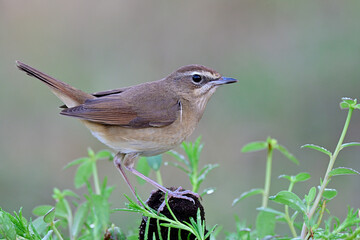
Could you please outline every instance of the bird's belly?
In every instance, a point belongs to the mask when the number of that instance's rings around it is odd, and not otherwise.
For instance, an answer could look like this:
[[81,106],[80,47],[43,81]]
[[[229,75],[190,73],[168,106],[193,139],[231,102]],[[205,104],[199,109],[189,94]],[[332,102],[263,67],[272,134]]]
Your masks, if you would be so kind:
[[156,127],[133,129],[135,128],[128,128],[117,126],[107,126],[100,124],[86,121],[85,124],[97,139],[111,148],[119,152],[127,154],[128,153],[138,153],[144,156],[152,156],[157,155],[172,149],[178,145],[188,136],[192,133],[195,127],[187,128],[182,128],[176,125],[177,121],[170,125],[165,127],[156,128]]

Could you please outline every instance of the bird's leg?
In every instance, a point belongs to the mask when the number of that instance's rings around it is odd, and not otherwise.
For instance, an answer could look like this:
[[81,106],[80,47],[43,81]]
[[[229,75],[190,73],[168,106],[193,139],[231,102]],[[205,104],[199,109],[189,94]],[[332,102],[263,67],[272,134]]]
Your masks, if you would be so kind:
[[114,164],[119,171],[122,176],[129,187],[135,198],[136,200],[137,198],[135,191],[135,190],[129,181],[126,175],[122,166],[121,162],[125,157],[126,155],[119,152],[119,153],[116,154],[114,158]]
[[[196,193],[191,192],[193,191],[187,190],[183,190],[182,187],[177,188],[174,192],[166,188],[155,181],[151,179],[139,172],[133,167],[134,163],[134,158],[138,156],[134,154],[126,154],[124,157],[124,164],[125,168],[134,174],[143,179],[147,182],[151,184],[160,190],[165,193],[168,193],[168,199],[173,198],[179,198],[191,201],[195,204],[195,202],[193,198],[184,195],[186,194],[190,194],[196,197],[196,198],[200,198],[200,196]],[[164,208],[166,204],[164,199],[164,201],[160,206],[157,212],[161,212]]]

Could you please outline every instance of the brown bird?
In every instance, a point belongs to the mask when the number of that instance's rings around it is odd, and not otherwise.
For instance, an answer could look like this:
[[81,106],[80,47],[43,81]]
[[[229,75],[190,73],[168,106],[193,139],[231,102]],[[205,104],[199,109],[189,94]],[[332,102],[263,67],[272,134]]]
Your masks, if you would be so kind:
[[190,193],[179,188],[175,191],[171,191],[137,171],[134,167],[135,159],[139,156],[152,156],[160,154],[174,148],[193,132],[202,116],[208,101],[219,85],[238,82],[234,79],[223,77],[215,71],[202,65],[189,65],[181,67],[163,79],[133,86],[89,94],[75,88],[61,81],[55,79],[23,63],[16,61],[17,67],[29,75],[39,79],[48,85],[53,93],[65,104],[60,114],[80,119],[96,138],[119,153],[115,154],[114,163],[136,198],[134,187],[130,183],[123,169],[123,165],[129,171],[142,178],[162,191],[167,192],[169,197],[177,197],[194,201],[190,198],[182,195]]

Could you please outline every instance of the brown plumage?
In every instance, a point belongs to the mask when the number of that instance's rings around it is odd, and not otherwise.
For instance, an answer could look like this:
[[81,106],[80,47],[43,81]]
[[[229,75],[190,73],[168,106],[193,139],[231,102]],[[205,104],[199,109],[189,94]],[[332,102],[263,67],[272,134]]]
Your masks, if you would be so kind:
[[114,163],[135,195],[134,190],[123,171],[121,163],[123,163],[128,170],[141,177],[164,192],[169,192],[169,197],[174,196],[193,200],[181,195],[189,193],[186,191],[171,192],[162,186],[133,169],[135,158],[140,155],[150,156],[159,154],[174,148],[193,132],[202,116],[208,101],[219,85],[234,83],[235,79],[222,77],[218,72],[201,65],[188,65],[180,68],[163,79],[134,86],[88,94],[65,83],[49,76],[17,60],[17,67],[29,75],[39,79],[48,85],[53,93],[65,104],[61,113],[62,115],[79,118],[101,142],[118,151]]

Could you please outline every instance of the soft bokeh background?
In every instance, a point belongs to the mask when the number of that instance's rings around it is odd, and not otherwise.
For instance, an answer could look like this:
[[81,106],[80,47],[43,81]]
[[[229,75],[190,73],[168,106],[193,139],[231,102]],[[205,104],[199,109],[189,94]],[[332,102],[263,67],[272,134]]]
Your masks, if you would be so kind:
[[[63,170],[63,166],[70,161],[86,155],[86,149],[90,146],[96,151],[107,147],[99,143],[78,121],[58,115],[60,102],[43,84],[16,69],[14,60],[21,60],[53,76],[88,92],[92,92],[131,85],[162,78],[180,66],[193,63],[203,64],[213,68],[227,76],[237,78],[240,83],[220,88],[209,103],[199,126],[190,141],[202,134],[205,145],[201,160],[203,164],[220,163],[220,167],[212,172],[201,187],[217,187],[216,193],[203,199],[208,225],[221,224],[227,232],[234,230],[233,215],[239,215],[241,219],[247,218],[249,223],[253,223],[256,208],[261,202],[260,197],[253,197],[231,208],[232,200],[251,188],[262,187],[265,172],[264,153],[244,154],[239,151],[246,142],[274,137],[300,159],[300,167],[275,154],[272,194],[287,187],[286,181],[275,178],[281,174],[295,174],[301,171],[309,172],[313,177],[310,182],[299,184],[294,190],[303,195],[313,185],[317,185],[326,170],[327,158],[316,152],[299,148],[306,143],[313,143],[334,149],[346,115],[338,106],[341,96],[360,97],[360,1],[171,1],[44,1],[0,1],[0,206],[8,211],[18,210],[23,205],[25,216],[30,217],[32,208],[41,204],[54,204],[51,196],[53,187],[74,189],[72,181],[75,169]],[[360,202],[360,177],[338,177],[328,186],[338,189],[340,194],[330,205],[333,214],[345,216],[347,204],[358,209]],[[113,207],[124,207],[124,193],[131,194],[111,162],[100,162],[100,177],[109,176],[109,182],[116,187],[112,197]],[[161,168],[166,185],[179,185],[189,187],[188,177],[171,166]],[[337,165],[360,169],[360,148],[348,148],[340,155]],[[126,230],[133,229],[140,217],[134,214],[121,212],[112,215],[114,222]],[[360,113],[355,112],[346,141],[360,140]],[[145,200],[152,187],[136,184],[142,196]]]

